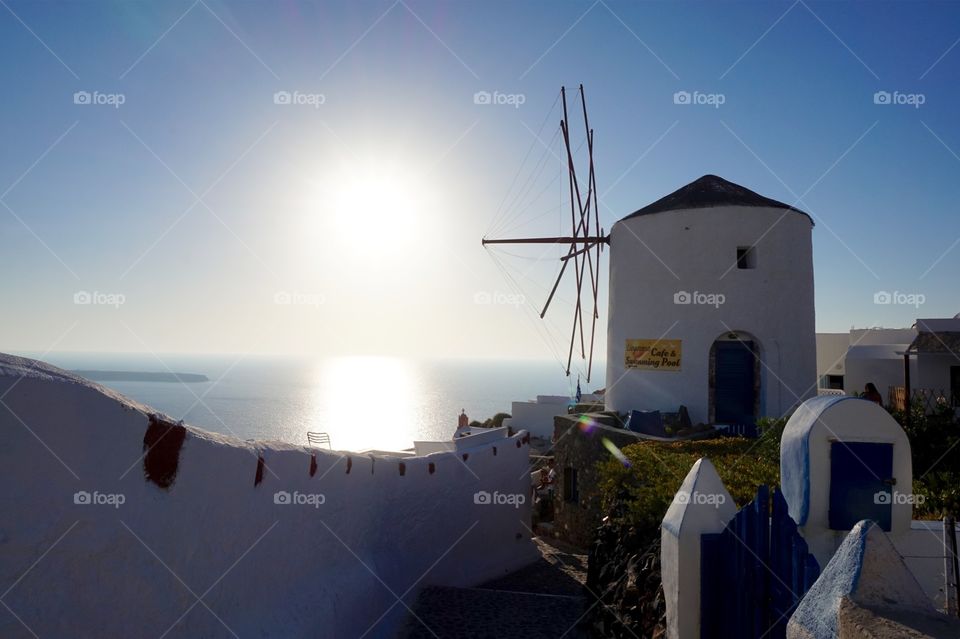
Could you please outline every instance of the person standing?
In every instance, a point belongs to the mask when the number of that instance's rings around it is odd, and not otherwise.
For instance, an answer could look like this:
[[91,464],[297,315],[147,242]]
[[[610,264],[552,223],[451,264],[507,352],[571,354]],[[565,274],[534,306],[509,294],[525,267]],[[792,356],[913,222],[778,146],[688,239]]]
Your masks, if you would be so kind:
[[876,387],[871,381],[865,384],[864,392],[861,397],[870,401],[872,401],[883,407],[883,399]]

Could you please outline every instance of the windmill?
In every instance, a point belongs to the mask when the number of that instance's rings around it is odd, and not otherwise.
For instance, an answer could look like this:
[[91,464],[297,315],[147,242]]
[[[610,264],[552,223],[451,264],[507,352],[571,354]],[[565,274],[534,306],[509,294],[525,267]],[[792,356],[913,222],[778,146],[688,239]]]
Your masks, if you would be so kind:
[[[599,207],[593,157],[594,132],[589,126],[584,90],[582,83],[578,89],[587,149],[588,169],[585,184],[581,185],[574,159],[575,152],[571,149],[571,127],[565,86],[561,88],[560,97],[563,113],[560,128],[565,149],[569,192],[571,235],[552,237],[539,237],[482,239],[482,246],[510,244],[544,244],[569,245],[566,254],[560,257],[561,267],[539,316],[544,319],[568,267],[572,261],[576,298],[565,371],[569,377],[575,347],[579,341],[580,356],[587,363],[586,382],[590,381],[597,321],[599,317],[598,308],[598,292],[601,255],[604,245],[609,243],[609,236],[604,234],[599,222]],[[589,333],[589,350],[584,329],[584,309],[590,307],[589,299],[593,297]],[[584,287],[584,277],[589,277],[589,286]],[[584,294],[587,298],[584,304]]]

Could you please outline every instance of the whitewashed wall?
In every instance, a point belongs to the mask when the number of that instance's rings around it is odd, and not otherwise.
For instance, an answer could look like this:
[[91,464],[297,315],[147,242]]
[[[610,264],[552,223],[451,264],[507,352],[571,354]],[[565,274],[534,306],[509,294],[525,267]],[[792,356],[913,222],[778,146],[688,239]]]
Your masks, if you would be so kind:
[[[229,635],[224,624],[242,636],[326,637],[358,636],[372,626],[369,637],[392,637],[407,612],[392,593],[409,605],[423,584],[471,586],[527,564],[536,558],[529,531],[530,505],[475,503],[476,492],[529,495],[528,452],[524,432],[460,452],[399,459],[318,450],[316,476],[309,476],[310,451],[278,442],[248,443],[190,428],[181,452],[176,482],[167,491],[145,480],[141,458],[148,409],[54,369],[1,356],[0,393],[11,410],[0,409],[0,459],[4,480],[0,489],[0,583],[15,585],[3,600],[39,636],[151,636],[188,637]],[[74,504],[76,491],[125,495],[121,507]],[[325,496],[320,507],[274,503],[276,492]],[[0,635],[9,639],[31,635],[11,614],[0,615]],[[267,464],[261,485],[254,487],[258,454]],[[189,590],[204,596],[201,606]]]
[[530,401],[525,402],[512,402],[511,409],[511,418],[504,419],[504,424],[516,429],[525,429],[535,436],[547,439],[551,439],[553,432],[553,421],[555,416],[567,414],[567,403],[541,403]]
[[[903,430],[883,408],[870,401],[847,397],[819,397],[807,401],[796,411],[786,425],[781,441],[781,485],[791,516],[798,525],[814,556],[823,567],[849,531],[832,531],[829,526],[829,507],[831,468],[831,444],[835,441],[888,443],[893,445],[893,476],[897,479],[896,491],[910,493],[912,485],[912,464],[909,441]],[[902,501],[891,506],[891,537],[895,539],[909,532],[913,506]]]
[[845,375],[844,364],[846,353],[850,343],[849,333],[816,333],[817,373],[818,379],[826,375]]
[[937,391],[943,390],[949,395],[950,389],[950,366],[960,366],[960,357],[947,353],[920,353],[915,356],[917,369],[917,374],[911,383],[913,388],[933,389]]
[[[805,215],[779,209],[752,207],[720,207],[656,213],[618,222],[611,228],[609,317],[606,386],[607,408],[623,412],[633,409],[675,410],[684,403],[694,423],[708,420],[709,349],[714,341],[732,329],[755,336],[761,349],[761,415],[780,416],[803,399],[815,395],[817,382],[811,230],[813,225]],[[625,339],[682,339],[682,372],[624,370]],[[723,294],[726,302],[722,306],[674,304],[674,294],[680,291]],[[737,247],[757,245],[757,268],[734,269]]]
[[[898,480],[894,490],[905,495],[911,495],[913,482],[912,463],[909,440],[900,426],[884,409],[869,401],[850,398],[835,398],[821,397],[806,402],[789,420],[781,442],[781,485],[792,516],[821,567],[825,566],[847,536],[847,531],[836,531],[829,528],[830,460],[830,444],[836,440],[854,442],[880,442],[893,444],[893,476]],[[913,509],[909,501],[905,500],[892,504],[890,539],[929,598],[939,606],[943,606],[943,531],[940,522],[912,521]],[[803,438],[807,443],[807,456],[801,455]]]
[[[874,383],[886,403],[890,386],[902,386],[904,382],[904,360],[902,354],[910,343],[901,344],[875,344],[851,346],[846,357],[846,375],[844,381],[845,392],[852,395],[864,392],[865,385],[869,382]],[[916,361],[911,361],[911,375],[917,374]]]
[[[827,374],[844,375],[844,391],[850,395],[862,393],[867,382],[873,382],[886,400],[889,386],[903,386],[903,360],[902,353],[916,337],[917,331],[911,328],[901,329],[867,328],[863,329],[853,329],[846,333],[816,334],[818,378]],[[914,387],[917,383],[917,363],[915,359],[911,361],[911,373]]]
[[910,344],[918,334],[915,328],[863,328],[861,329],[851,329],[849,333],[850,345],[856,345]]
[[[503,424],[517,430],[523,429],[538,437],[548,440],[552,438],[554,430],[554,417],[568,414],[568,408],[573,401],[570,397],[555,395],[538,395],[536,400],[524,401],[514,401],[511,405],[511,417],[504,420]],[[596,402],[604,400],[602,396],[583,393],[581,397],[581,402]]]

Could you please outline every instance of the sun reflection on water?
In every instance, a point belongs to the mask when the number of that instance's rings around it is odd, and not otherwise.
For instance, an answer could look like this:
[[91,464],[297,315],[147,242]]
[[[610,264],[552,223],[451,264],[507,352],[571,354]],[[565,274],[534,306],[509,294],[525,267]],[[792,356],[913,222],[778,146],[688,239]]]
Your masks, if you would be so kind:
[[418,423],[425,417],[422,413],[421,375],[412,363],[397,358],[370,356],[354,356],[328,359],[318,365],[314,390],[312,417],[308,426],[309,430],[329,433],[335,450],[360,450],[372,448],[398,450],[411,447],[413,440],[418,438]]

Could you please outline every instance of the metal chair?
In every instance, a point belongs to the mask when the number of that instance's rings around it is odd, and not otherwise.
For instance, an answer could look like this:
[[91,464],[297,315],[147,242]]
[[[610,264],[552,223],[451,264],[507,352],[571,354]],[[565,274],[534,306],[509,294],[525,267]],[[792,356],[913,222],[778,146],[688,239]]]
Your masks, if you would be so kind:
[[332,450],[331,440],[329,434],[324,432],[312,432],[308,431],[307,434],[308,443],[313,446],[325,445]]

